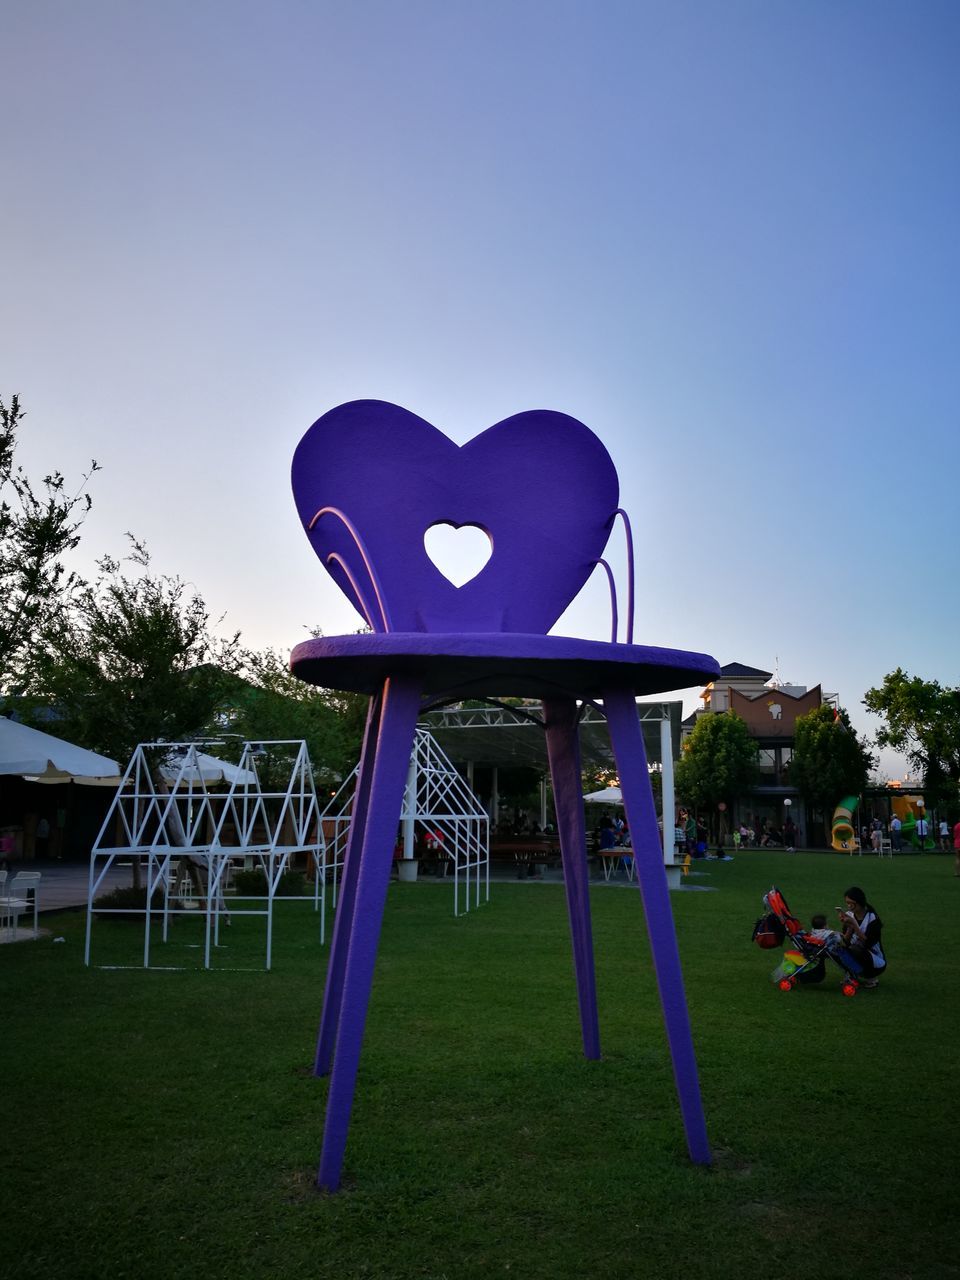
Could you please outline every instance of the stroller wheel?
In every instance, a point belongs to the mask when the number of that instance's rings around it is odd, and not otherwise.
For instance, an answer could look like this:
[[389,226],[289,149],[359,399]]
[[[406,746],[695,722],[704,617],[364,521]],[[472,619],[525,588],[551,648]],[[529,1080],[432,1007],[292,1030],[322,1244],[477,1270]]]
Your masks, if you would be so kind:
[[779,979],[778,986],[781,991],[789,992],[795,985],[792,979],[788,977]]
[[853,982],[847,981],[842,985],[842,994],[846,997],[852,997],[856,995],[857,991],[857,984]]

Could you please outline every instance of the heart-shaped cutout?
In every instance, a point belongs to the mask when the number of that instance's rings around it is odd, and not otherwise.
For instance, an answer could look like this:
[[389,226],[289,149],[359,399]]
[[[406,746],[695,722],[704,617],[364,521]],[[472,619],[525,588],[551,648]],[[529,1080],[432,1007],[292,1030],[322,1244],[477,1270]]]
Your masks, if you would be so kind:
[[479,574],[489,560],[493,550],[492,538],[486,530],[475,524],[456,525],[449,522],[438,522],[427,529],[424,536],[424,547],[429,558],[441,574],[456,587],[460,588]]

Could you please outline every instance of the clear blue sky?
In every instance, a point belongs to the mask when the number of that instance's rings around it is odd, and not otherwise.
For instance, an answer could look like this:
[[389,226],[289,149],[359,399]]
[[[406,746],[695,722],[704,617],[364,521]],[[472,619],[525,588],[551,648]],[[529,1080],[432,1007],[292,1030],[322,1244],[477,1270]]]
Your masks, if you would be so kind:
[[[910,0],[612,3],[169,0],[8,0],[0,7],[3,301],[0,310],[0,392],[19,391],[31,413],[24,456],[33,470],[57,465],[74,477],[92,455],[102,463],[81,564],[120,549],[126,528],[147,539],[158,569],[182,574],[254,645],[289,648],[315,623],[331,634],[357,625],[299,532],[287,480],[291,452],[309,422],[342,400],[372,396],[402,403],[462,441],[517,410],[548,406],[582,418],[614,456],[637,535],[640,569],[638,641],[691,648],[780,672],[787,679],[836,691],[863,729],[862,693],[893,668],[960,684],[960,592],[958,588],[960,339],[960,4]],[[597,577],[558,629],[579,635],[608,634],[606,587]]]

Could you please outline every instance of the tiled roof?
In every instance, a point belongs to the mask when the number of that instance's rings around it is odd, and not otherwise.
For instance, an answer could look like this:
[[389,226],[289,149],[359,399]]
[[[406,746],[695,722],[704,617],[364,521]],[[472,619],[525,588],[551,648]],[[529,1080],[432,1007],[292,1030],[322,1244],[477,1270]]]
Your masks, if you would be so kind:
[[747,666],[743,664],[734,662],[723,666],[720,673],[720,679],[757,679],[764,681],[771,679],[772,673]]

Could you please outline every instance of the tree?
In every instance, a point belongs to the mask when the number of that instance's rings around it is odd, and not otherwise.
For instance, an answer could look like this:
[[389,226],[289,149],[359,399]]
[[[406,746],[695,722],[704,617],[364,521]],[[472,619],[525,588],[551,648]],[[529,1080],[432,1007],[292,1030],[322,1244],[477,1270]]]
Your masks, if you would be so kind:
[[844,709],[837,711],[829,704],[824,704],[797,718],[793,753],[789,768],[790,780],[807,803],[823,811],[826,843],[830,844],[830,827],[833,810],[844,796],[861,794],[866,784],[874,759],[867,746],[851,727],[848,715]]
[[[302,739],[306,742],[317,784],[324,788],[337,784],[358,762],[369,699],[365,696],[322,689],[295,678],[282,654],[272,649],[244,654],[244,680],[237,680],[220,713],[220,722],[241,738],[253,742]],[[265,786],[268,780],[260,770]]]
[[869,689],[863,700],[864,706],[886,722],[877,735],[878,745],[891,747],[905,754],[918,774],[923,778],[927,802],[934,806],[947,802],[956,804],[960,779],[960,687],[942,687],[938,681],[926,681],[898,669],[885,676],[880,688]]
[[[150,558],[143,544],[129,535],[133,549],[129,559],[141,572],[135,577],[124,574],[120,562],[108,557],[98,562],[99,575],[93,584],[78,585],[68,608],[48,618],[30,692],[56,708],[58,732],[112,758],[123,768],[138,744],[145,742],[174,742],[198,736],[210,722],[241,659],[238,634],[223,640],[213,634],[206,606],[197,591],[190,594],[180,578],[151,573]],[[163,753],[157,751],[150,762],[157,790],[166,789],[159,771]],[[139,888],[140,860],[133,859],[133,882]]]
[[64,734],[125,764],[139,742],[188,740],[208,727],[243,659],[238,634],[224,640],[213,635],[207,607],[197,591],[189,592],[181,578],[151,573],[150,557],[142,544],[130,535],[132,550],[129,560],[141,571],[133,577],[123,572],[120,562],[108,557],[99,562],[96,582],[77,587],[71,606],[47,624],[31,691],[56,708]]
[[0,692],[20,691],[27,685],[38,638],[79,582],[66,569],[61,558],[78,544],[80,527],[91,505],[90,495],[82,491],[93,472],[99,469],[95,460],[76,493],[68,493],[63,475],[56,470],[43,477],[36,489],[15,460],[18,432],[26,416],[15,394],[7,405],[0,399]]
[[690,736],[685,740],[675,774],[676,792],[681,801],[712,816],[720,802],[732,805],[755,785],[759,776],[758,749],[743,720],[732,711],[705,714],[698,719]]

